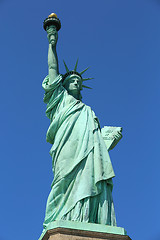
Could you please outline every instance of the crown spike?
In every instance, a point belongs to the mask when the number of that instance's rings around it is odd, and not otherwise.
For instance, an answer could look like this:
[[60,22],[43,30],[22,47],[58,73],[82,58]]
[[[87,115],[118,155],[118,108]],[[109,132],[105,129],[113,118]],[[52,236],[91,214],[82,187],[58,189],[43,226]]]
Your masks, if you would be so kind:
[[82,81],[86,81],[94,79],[95,78],[83,78]]
[[86,71],[90,68],[89,67],[87,68],[81,72],[80,71],[80,75],[81,75]]
[[78,59],[77,59],[74,69],[74,71],[77,71]]
[[69,70],[64,60],[63,61],[64,65],[67,72],[69,72]]
[[93,88],[83,85],[81,86],[84,88],[91,89]]

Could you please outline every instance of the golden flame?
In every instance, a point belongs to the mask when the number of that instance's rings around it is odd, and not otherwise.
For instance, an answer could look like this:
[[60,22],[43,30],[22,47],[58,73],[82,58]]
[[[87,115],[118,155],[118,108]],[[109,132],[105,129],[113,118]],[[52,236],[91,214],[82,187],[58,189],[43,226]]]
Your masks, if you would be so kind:
[[57,15],[55,13],[51,13],[48,17],[48,18],[52,18],[53,17],[57,18]]

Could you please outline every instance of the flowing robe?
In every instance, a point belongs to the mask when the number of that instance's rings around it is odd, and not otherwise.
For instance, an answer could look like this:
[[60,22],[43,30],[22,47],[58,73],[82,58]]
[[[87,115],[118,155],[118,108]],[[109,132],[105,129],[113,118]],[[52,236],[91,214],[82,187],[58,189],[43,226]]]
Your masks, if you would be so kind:
[[62,84],[62,77],[60,74],[51,85],[49,82],[49,75],[45,78],[42,84],[45,91],[44,101],[47,105],[46,115],[50,120],[50,124],[46,138],[52,145],[50,152],[52,159],[52,167],[54,175],[54,179],[52,183],[52,188],[47,201],[46,212],[44,224],[44,228],[47,229],[48,225],[53,221],[62,219],[66,220],[97,223],[103,224],[116,225],[116,222],[112,197],[112,178],[114,177],[114,173],[108,152],[101,134],[98,120],[91,108],[69,94]]

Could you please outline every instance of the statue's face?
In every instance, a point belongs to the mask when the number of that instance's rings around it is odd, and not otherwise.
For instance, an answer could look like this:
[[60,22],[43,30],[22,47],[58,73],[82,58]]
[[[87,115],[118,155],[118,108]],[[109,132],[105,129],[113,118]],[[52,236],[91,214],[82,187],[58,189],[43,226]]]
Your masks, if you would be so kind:
[[82,88],[82,81],[80,77],[75,75],[71,76],[69,80],[66,82],[64,86],[68,92],[72,95],[72,93],[78,93],[76,94],[80,93],[80,91]]

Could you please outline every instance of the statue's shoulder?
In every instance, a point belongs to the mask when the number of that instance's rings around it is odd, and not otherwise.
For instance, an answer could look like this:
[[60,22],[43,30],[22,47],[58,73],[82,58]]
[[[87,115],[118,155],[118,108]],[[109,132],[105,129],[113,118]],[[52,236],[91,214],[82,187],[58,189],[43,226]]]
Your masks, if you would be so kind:
[[61,75],[60,73],[56,78],[52,79],[48,76],[50,75],[47,75],[44,79],[42,83],[42,87],[43,87],[45,91],[53,90],[54,89],[58,86],[59,86],[62,81],[63,77],[62,73]]

